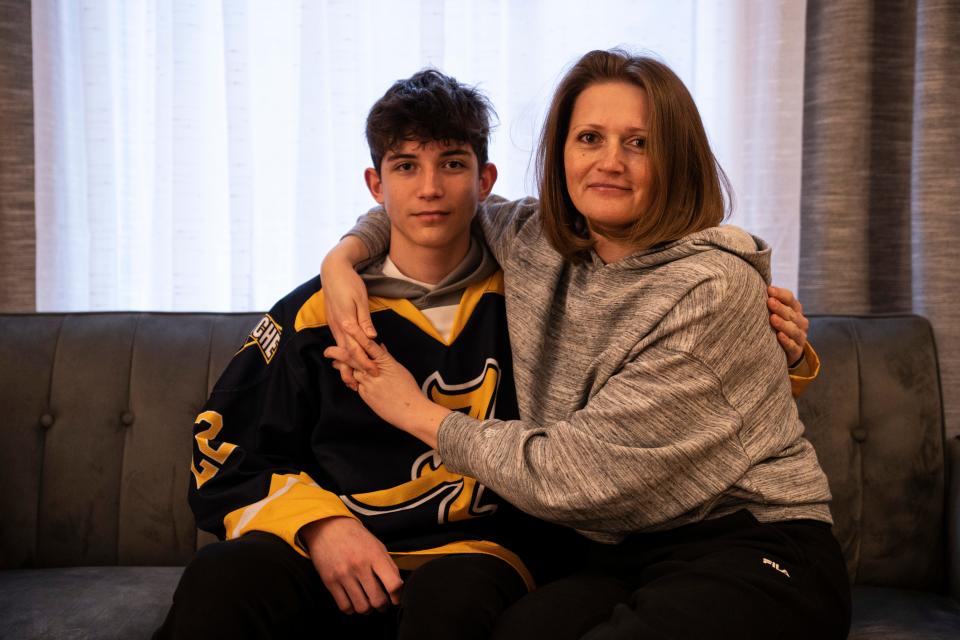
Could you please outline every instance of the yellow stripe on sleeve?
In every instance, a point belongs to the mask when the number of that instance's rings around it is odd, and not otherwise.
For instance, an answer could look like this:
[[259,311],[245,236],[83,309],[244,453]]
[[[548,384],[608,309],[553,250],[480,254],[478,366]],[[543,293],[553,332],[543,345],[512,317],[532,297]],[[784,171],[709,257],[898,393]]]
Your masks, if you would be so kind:
[[506,562],[518,572],[527,587],[528,591],[532,591],[536,586],[532,575],[519,557],[507,549],[493,542],[482,540],[464,540],[450,543],[436,548],[402,552],[389,552],[398,568],[406,570],[413,570],[433,559],[448,555],[459,554],[482,554],[494,556]]
[[811,382],[819,375],[820,367],[820,360],[811,343],[807,342],[804,347],[803,362],[793,369],[790,375],[791,390],[794,398],[799,397],[806,387]]
[[343,503],[338,496],[320,487],[305,473],[272,475],[268,495],[259,501],[232,511],[224,519],[226,539],[235,539],[250,531],[261,531],[273,534],[283,539],[302,556],[309,555],[298,545],[296,536],[300,528],[313,521],[335,516],[355,517]]

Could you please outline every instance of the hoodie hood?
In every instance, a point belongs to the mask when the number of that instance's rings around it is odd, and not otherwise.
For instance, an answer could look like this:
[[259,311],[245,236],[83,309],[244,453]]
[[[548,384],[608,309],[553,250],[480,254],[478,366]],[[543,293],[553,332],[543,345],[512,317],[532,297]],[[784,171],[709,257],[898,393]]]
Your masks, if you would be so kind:
[[383,267],[387,254],[382,254],[374,257],[359,265],[357,269],[366,285],[370,296],[407,299],[418,308],[422,309],[458,303],[464,289],[475,283],[486,279],[500,268],[498,264],[482,240],[472,233],[469,249],[463,260],[432,290],[415,283],[383,275]]
[[737,256],[752,266],[768,285],[771,281],[771,250],[765,241],[734,225],[716,226],[687,235],[681,239],[631,255],[620,262],[624,268],[647,268],[659,266],[707,251],[720,250]]

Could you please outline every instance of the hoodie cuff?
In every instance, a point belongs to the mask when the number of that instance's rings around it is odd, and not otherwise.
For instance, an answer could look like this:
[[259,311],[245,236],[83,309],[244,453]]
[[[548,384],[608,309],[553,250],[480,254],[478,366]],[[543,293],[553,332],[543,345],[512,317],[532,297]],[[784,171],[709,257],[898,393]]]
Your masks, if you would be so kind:
[[483,432],[483,422],[470,417],[458,411],[453,411],[445,417],[439,426],[437,448],[445,467],[451,472],[474,477],[475,473],[471,470],[471,451],[479,444],[478,440]]

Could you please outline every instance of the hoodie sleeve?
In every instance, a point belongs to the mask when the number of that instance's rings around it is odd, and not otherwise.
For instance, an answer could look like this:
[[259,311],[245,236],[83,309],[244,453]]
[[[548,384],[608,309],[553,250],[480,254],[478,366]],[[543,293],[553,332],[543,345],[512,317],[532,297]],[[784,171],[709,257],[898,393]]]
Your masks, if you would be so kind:
[[702,363],[685,353],[663,348],[651,348],[625,366],[584,407],[565,420],[546,425],[522,421],[478,421],[457,412],[451,413],[441,424],[438,447],[448,469],[476,477],[519,508],[542,519],[589,531],[614,532],[637,531],[663,524],[718,497],[745,473],[751,462],[740,441],[741,416],[725,399],[718,378]]
[[287,327],[281,310],[276,307],[258,323],[223,373],[204,408],[195,420],[189,501],[200,528],[215,534],[221,539],[235,539],[252,530],[269,532],[283,539],[301,554],[306,555],[296,538],[299,529],[310,522],[332,516],[353,516],[336,494],[323,488],[304,470],[310,467],[304,457],[310,449],[310,434],[317,415],[316,400],[308,392],[307,375],[295,345],[293,321]]
[[514,241],[521,230],[529,221],[539,215],[539,201],[531,197],[511,201],[495,195],[491,195],[480,205],[476,219],[486,243],[497,260],[503,266],[511,256],[511,251],[518,245]]

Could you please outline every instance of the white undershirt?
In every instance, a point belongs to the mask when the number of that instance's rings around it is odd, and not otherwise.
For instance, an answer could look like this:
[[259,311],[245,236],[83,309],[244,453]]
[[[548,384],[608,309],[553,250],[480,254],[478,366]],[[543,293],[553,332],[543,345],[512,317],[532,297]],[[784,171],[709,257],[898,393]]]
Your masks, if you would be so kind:
[[[458,304],[439,306],[420,310],[423,314],[440,335],[444,337],[449,341],[451,334]],[[413,283],[432,291],[436,289],[437,285],[418,281],[403,274],[396,266],[388,256],[383,265],[382,271],[383,275]]]

